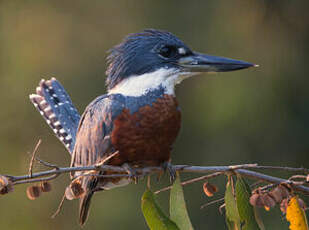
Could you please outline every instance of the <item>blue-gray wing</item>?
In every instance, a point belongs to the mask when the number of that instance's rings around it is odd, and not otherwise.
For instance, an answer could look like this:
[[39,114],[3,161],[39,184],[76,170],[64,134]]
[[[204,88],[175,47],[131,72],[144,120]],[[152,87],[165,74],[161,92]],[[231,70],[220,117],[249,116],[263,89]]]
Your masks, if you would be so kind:
[[124,103],[119,96],[111,95],[102,95],[93,101],[86,109],[81,118],[77,132],[75,145],[72,157],[71,166],[87,166],[96,164],[102,162],[108,156],[116,151],[112,145],[111,138],[111,134],[113,127],[113,121],[122,111],[124,107]]

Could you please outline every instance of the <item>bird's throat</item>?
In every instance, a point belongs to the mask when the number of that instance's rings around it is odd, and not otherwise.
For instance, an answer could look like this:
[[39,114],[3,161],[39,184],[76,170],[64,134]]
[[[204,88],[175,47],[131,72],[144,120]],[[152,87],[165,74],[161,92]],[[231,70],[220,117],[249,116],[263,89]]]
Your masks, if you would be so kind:
[[163,88],[164,94],[171,95],[175,95],[175,85],[180,83],[184,79],[189,76],[180,73],[174,69],[160,68],[162,69],[157,70],[153,72],[137,76],[132,76],[124,79],[108,92],[110,94],[121,94],[125,96],[132,96],[137,97],[142,96],[156,89]]

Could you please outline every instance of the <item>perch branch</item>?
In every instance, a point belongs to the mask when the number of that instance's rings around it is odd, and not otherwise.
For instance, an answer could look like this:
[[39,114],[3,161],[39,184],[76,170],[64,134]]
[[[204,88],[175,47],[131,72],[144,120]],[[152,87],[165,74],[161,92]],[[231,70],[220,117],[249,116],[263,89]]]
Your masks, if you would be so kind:
[[[219,175],[224,173],[227,174],[238,174],[244,177],[250,178],[256,180],[262,181],[267,183],[276,184],[284,183],[288,184],[296,191],[301,192],[304,194],[309,195],[309,187],[295,182],[291,180],[285,179],[264,174],[252,170],[263,169],[284,170],[288,171],[299,172],[299,168],[282,167],[266,166],[259,166],[256,164],[246,164],[242,165],[222,166],[200,166],[178,165],[173,165],[174,169],[182,173],[213,173],[200,178],[206,179],[214,173]],[[25,175],[19,176],[7,175],[3,175],[8,177],[13,184],[22,184],[55,179],[57,177],[61,174],[80,171],[106,171],[115,172],[115,174],[107,175],[97,175],[103,177],[131,177],[127,174],[127,170],[124,168],[116,166],[104,165],[98,165],[79,167],[59,167],[55,165],[39,160],[36,156],[36,160],[48,167],[52,167],[53,169]],[[144,168],[140,168],[134,169],[140,177],[151,174],[161,172],[164,170],[160,167],[148,167]],[[308,172],[308,169],[301,168],[301,172]],[[193,179],[193,181],[203,180],[197,177],[197,179]]]

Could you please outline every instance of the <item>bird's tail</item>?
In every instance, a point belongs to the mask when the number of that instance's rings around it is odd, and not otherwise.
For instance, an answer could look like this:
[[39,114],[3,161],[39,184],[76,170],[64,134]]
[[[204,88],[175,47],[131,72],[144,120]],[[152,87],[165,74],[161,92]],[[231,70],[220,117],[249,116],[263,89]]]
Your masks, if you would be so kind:
[[82,186],[84,193],[82,197],[80,198],[79,207],[79,222],[82,227],[85,223],[88,217],[91,200],[92,197],[97,187],[98,183],[98,178],[96,177],[90,176],[86,176],[82,178]]
[[72,153],[75,142],[75,138],[78,125],[79,124],[80,116],[78,112],[74,106],[69,96],[63,87],[54,77],[49,80],[42,79],[36,89],[36,94],[32,94],[29,96],[31,101],[43,117],[47,123],[53,130],[58,139],[63,143],[70,153]]
[[81,199],[80,197],[79,208],[79,222],[82,227],[85,223],[88,217],[89,211],[91,200],[92,197],[94,193],[92,191],[88,191]]

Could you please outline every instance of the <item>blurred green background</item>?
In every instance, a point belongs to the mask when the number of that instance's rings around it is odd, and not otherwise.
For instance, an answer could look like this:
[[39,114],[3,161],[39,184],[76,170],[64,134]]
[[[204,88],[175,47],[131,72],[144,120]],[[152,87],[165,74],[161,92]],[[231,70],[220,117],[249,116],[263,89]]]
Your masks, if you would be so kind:
[[[259,64],[260,68],[213,75],[202,75],[186,81],[176,89],[183,116],[183,126],[173,152],[173,164],[218,165],[249,163],[257,163],[265,165],[298,166],[309,167],[309,89],[308,63],[309,59],[309,1],[268,0],[226,1],[221,0],[205,1],[86,1],[82,0],[68,1],[29,1],[1,0],[0,5],[0,119],[1,123],[0,134],[1,173],[26,174],[32,149],[40,137],[43,141],[38,154],[42,159],[64,166],[69,165],[70,157],[29,101],[28,95],[34,92],[40,78],[56,77],[66,88],[80,113],[92,99],[105,92],[104,79],[106,51],[120,42],[125,35],[148,28],[164,29],[173,32],[194,49],[206,53],[240,59]],[[78,202],[66,202],[60,215],[55,219],[49,219],[59,202],[66,184],[70,181],[66,174],[53,181],[53,191],[34,201],[28,200],[25,194],[26,184],[16,187],[15,192],[0,198],[0,217],[1,229],[79,229],[77,218]],[[84,229],[147,229],[140,208],[140,199],[145,187],[145,181],[138,184],[97,194],[93,200],[90,217]],[[202,183],[186,186],[185,193],[192,221],[196,229],[224,229],[224,219],[219,213],[217,204],[200,211],[201,205],[212,200],[202,193]],[[266,225],[270,229],[288,229],[284,219],[277,208],[268,212],[261,210]],[[166,210],[168,193],[159,194],[159,201]],[[220,186],[221,192],[214,199],[222,197],[224,177],[213,181]],[[153,187],[159,188],[168,184],[166,178]],[[198,175],[184,175],[185,179]],[[44,169],[38,165],[35,170]]]

